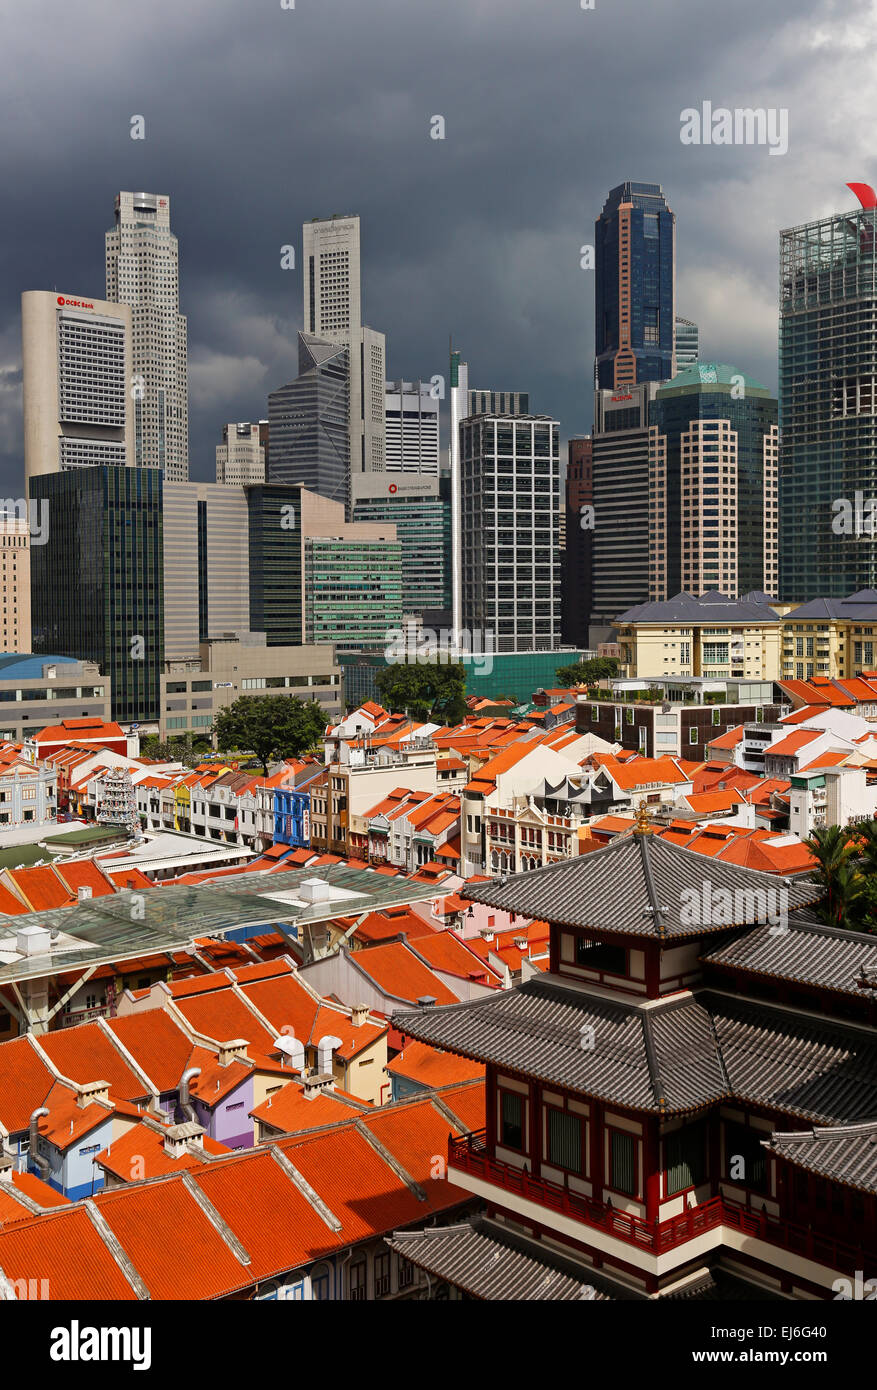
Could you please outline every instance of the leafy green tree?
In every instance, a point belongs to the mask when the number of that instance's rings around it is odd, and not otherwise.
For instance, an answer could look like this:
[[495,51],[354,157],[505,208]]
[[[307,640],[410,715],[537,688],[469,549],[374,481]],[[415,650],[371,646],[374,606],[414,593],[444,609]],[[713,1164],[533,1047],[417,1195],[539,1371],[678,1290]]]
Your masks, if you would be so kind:
[[324,712],[316,701],[303,701],[297,696],[241,696],[215,716],[214,729],[220,751],[252,750],[266,775],[269,760],[300,756],[318,743],[325,729],[326,721]]
[[453,725],[461,722],[467,712],[465,701],[466,679],[463,663],[392,663],[381,669],[376,676],[376,685],[383,705],[393,712],[405,712],[410,718]]
[[609,678],[617,674],[618,666],[617,660],[613,658],[602,657],[592,659],[576,664],[561,667],[556,670],[556,678],[561,686],[587,685],[599,680]]

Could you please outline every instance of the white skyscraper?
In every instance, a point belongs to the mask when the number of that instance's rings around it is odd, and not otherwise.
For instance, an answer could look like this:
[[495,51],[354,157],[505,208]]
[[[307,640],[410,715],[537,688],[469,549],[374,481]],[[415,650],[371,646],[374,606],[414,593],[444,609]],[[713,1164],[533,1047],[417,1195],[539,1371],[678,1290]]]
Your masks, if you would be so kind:
[[129,384],[132,373],[132,315],[128,306],[55,291],[25,291],[22,296],[23,414],[25,479],[94,465],[133,466],[134,409]]
[[233,422],[223,425],[223,443],[216,446],[216,483],[228,485],[241,485],[260,484],[265,482],[265,448],[261,442],[262,426],[267,430],[267,422]]
[[188,473],[187,323],[179,311],[178,244],[170,229],[170,199],[165,196],[146,193],[119,192],[115,202],[115,226],[106,233],[106,292],[108,301],[131,305],[133,326],[133,379],[131,385],[135,411],[135,459],[137,466],[162,468],[167,481],[187,481]]
[[356,476],[385,470],[384,422],[385,370],[385,336],[362,325],[360,263],[360,221],[357,215],[310,221],[303,226],[303,287],[304,331],[330,343],[347,346],[350,360],[349,423],[351,484],[347,501],[349,510],[356,493]]

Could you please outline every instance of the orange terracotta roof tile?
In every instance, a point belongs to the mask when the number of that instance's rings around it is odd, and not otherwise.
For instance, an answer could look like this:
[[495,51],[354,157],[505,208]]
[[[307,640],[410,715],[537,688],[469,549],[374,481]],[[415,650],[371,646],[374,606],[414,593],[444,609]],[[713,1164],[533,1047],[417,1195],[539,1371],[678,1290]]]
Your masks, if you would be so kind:
[[[179,1178],[172,1177],[150,1183],[101,1192],[95,1199],[101,1214],[111,1228],[154,1298],[162,1300],[203,1300],[223,1297],[247,1287],[252,1281],[252,1274],[233,1252]],[[168,1259],[168,1248],[185,1251],[185,1258]]]
[[0,1267],[9,1281],[36,1279],[38,1291],[40,1278],[46,1278],[52,1300],[136,1300],[136,1293],[82,1206],[71,1205],[0,1229]]
[[442,1087],[457,1082],[479,1080],[485,1076],[485,1066],[451,1053],[446,1053],[423,1043],[412,1041],[387,1065],[387,1072],[411,1080],[430,1088]]
[[458,998],[436,976],[405,944],[400,942],[374,946],[350,956],[351,963],[370,978],[381,991],[394,998],[413,1004],[421,997],[433,996],[438,1004],[459,1002]]
[[367,1110],[365,1105],[353,1105],[329,1091],[324,1091],[310,1098],[306,1096],[304,1087],[296,1081],[290,1081],[249,1112],[253,1118],[282,1133],[300,1133],[353,1119]]
[[116,1096],[123,1100],[145,1100],[149,1093],[144,1084],[130,1068],[111,1040],[96,1023],[85,1023],[40,1035],[39,1045],[62,1075],[83,1086],[101,1079],[109,1083],[111,1100]]

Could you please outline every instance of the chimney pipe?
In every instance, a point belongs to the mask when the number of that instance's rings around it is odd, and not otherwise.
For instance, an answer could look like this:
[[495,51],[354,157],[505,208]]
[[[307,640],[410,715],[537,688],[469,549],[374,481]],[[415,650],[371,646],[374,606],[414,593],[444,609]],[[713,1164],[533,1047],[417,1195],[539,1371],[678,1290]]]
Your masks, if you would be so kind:
[[333,1075],[333,1052],[342,1045],[341,1039],[332,1035],[324,1035],[318,1042],[318,1055],[317,1070],[319,1074]]
[[201,1067],[188,1068],[181,1078],[179,1090],[179,1106],[189,1121],[197,1123],[196,1113],[190,1099],[190,1081],[201,1074]]
[[49,1115],[49,1109],[42,1107],[34,1110],[31,1115],[29,1123],[29,1142],[30,1158],[39,1170],[40,1177],[47,1182],[51,1171],[50,1162],[39,1152],[38,1144],[39,1140],[38,1122],[40,1117]]

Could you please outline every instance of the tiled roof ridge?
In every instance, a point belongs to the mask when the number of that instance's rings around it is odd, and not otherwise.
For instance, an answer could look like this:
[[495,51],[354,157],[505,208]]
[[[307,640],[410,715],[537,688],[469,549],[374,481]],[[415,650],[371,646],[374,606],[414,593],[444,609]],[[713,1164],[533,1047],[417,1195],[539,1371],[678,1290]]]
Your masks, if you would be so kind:
[[184,1169],[180,1178],[183,1186],[202,1211],[228,1248],[243,1266],[251,1265],[251,1256],[211,1202],[190,1172]]
[[337,1234],[342,1228],[341,1222],[292,1162],[286,1153],[279,1149],[275,1143],[266,1146],[273,1159],[333,1233]]
[[134,1291],[138,1300],[145,1301],[151,1298],[149,1290],[134,1264],[92,1198],[87,1198],[82,1205],[95,1230],[111,1256]]
[[361,1118],[354,1122],[353,1127],[366,1141],[370,1146],[397,1175],[406,1186],[420,1202],[427,1202],[427,1194],[420,1184],[416,1182],[397,1158],[377,1137],[369,1127]]

